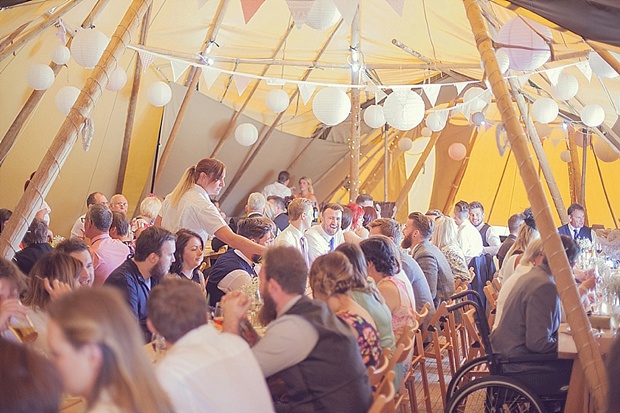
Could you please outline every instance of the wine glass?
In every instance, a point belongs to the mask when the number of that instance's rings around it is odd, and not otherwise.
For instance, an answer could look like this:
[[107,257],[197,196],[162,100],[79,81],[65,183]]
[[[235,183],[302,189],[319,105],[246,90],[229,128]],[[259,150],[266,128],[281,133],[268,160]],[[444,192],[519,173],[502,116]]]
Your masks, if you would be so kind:
[[224,316],[224,312],[222,307],[221,302],[217,302],[215,308],[213,312],[213,319],[214,323],[217,328],[222,329],[223,325]]

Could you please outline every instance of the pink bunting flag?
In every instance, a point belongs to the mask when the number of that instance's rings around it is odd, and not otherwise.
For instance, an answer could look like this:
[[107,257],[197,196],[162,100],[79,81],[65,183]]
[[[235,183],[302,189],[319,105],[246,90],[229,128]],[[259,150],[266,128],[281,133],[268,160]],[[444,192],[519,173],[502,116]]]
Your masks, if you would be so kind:
[[139,57],[141,62],[142,62],[142,71],[145,72],[151,64],[152,64],[156,57],[155,55],[146,51],[142,50],[138,50]]
[[312,7],[314,3],[314,0],[286,0],[286,2],[292,17],[298,29],[305,23],[309,12]]
[[402,17],[403,13],[404,5],[404,0],[386,0],[389,5],[394,9],[398,15]]
[[265,0],[241,0],[241,5],[244,17],[245,23],[246,24],[249,22],[258,10],[261,7]]

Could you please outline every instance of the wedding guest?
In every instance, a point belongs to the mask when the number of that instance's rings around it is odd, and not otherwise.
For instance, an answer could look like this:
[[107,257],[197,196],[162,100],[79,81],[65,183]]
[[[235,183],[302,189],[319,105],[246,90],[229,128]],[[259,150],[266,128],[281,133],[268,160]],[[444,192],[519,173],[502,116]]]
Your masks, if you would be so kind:
[[318,208],[318,201],[314,193],[314,189],[312,185],[312,180],[309,178],[304,176],[299,179],[299,188],[300,192],[294,196],[297,198],[304,198],[310,200],[313,204],[313,208]]
[[38,218],[34,218],[22,240],[23,247],[25,248],[15,254],[14,260],[17,265],[24,274],[28,275],[32,268],[36,263],[39,260],[53,249],[47,241],[47,237],[48,229],[47,224]]
[[345,242],[350,242],[358,244],[362,241],[363,238],[359,237],[353,230],[352,226],[354,217],[354,214],[351,208],[345,205],[343,208],[341,226],[343,236]]
[[434,224],[435,228],[431,237],[431,241],[445,256],[450,266],[454,277],[466,282],[470,280],[470,277],[464,255],[457,241],[457,234],[458,228],[453,218],[446,216],[436,218]]
[[162,203],[157,196],[151,194],[140,203],[140,214],[131,220],[130,225],[130,229],[132,233],[134,241],[136,240],[145,228],[147,228],[153,224],[162,206]]
[[516,240],[508,251],[503,262],[503,264],[498,273],[498,278],[503,284],[513,273],[520,260],[523,253],[531,242],[541,237],[537,229],[533,214],[530,208],[527,208],[524,212],[524,221],[519,228]]
[[175,259],[170,268],[170,272],[178,276],[183,279],[192,281],[201,287],[202,291],[206,293],[206,283],[204,275],[200,270],[200,266],[203,261],[204,249],[204,245],[199,235],[192,231],[185,229],[180,229],[176,234],[176,249],[174,255]]
[[2,208],[0,208],[0,232],[1,234],[4,229],[6,225],[6,224],[12,215],[12,211],[8,209]]

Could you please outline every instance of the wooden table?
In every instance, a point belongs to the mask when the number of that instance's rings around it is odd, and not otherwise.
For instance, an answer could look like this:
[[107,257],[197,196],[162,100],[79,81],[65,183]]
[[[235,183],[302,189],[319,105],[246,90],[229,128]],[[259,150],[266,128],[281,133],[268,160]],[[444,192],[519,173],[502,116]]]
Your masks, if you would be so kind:
[[[564,413],[584,413],[590,411],[589,400],[589,393],[583,369],[578,356],[576,346],[574,342],[572,334],[566,332],[568,325],[567,323],[562,323],[559,330],[558,337],[558,358],[563,359],[573,359],[574,361],[569,384],[569,388]],[[614,340],[613,333],[611,330],[603,330],[602,335],[596,339],[599,344],[600,351],[603,356],[608,352]]]

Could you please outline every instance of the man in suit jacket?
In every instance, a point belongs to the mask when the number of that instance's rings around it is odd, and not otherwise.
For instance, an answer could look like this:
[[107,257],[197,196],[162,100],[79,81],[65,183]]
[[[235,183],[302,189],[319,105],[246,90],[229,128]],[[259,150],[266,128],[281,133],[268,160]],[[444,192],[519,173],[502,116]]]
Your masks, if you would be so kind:
[[585,209],[582,205],[574,203],[568,209],[569,223],[558,228],[558,233],[569,236],[575,240],[585,238],[591,241],[594,241],[595,236],[591,228],[584,226],[585,220]]
[[[242,217],[232,217],[229,222],[230,229],[235,233],[237,233],[238,223],[241,219],[248,218],[262,217],[264,212],[266,201],[265,197],[261,193],[255,192],[249,195],[247,203],[245,207],[246,215]],[[212,250],[217,251],[225,245],[228,245],[216,237],[212,241]]]

